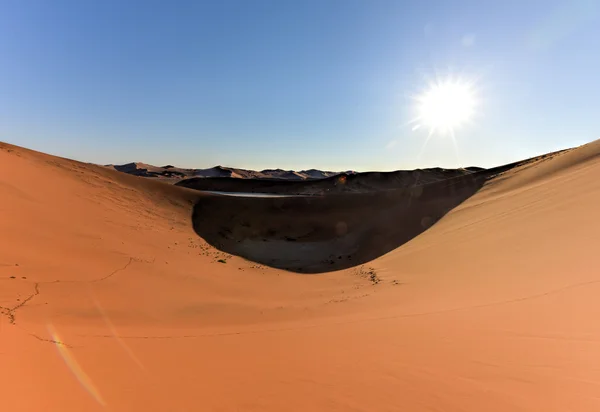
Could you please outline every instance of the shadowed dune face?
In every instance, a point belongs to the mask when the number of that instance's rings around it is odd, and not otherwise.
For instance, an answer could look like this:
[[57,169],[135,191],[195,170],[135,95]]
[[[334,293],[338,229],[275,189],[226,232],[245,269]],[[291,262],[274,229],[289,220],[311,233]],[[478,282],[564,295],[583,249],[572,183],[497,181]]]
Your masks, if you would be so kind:
[[[367,187],[385,186],[387,190],[352,193],[333,193],[317,196],[265,197],[226,196],[206,193],[199,197],[193,209],[192,222],[195,233],[219,250],[273,267],[303,273],[321,273],[350,268],[373,260],[397,248],[424,232],[450,211],[476,193],[488,180],[512,169],[550,159],[564,151],[559,151],[493,168],[456,175],[457,170],[430,169],[424,184],[417,185],[414,179],[422,174],[413,172],[367,173],[357,177],[368,181]],[[279,182],[257,181],[265,186],[261,189],[278,189],[278,193],[294,193],[298,185],[306,182]],[[388,189],[392,184],[401,188],[393,190]],[[263,190],[269,194],[275,190]],[[316,182],[321,184],[331,179]]]
[[342,194],[314,197],[256,198],[214,195],[201,198],[195,205],[192,218],[194,231],[209,243],[220,250],[277,268],[306,273],[319,273],[349,268],[372,260],[402,245],[429,228],[449,211],[479,190],[486,180],[487,174],[472,174],[427,185],[392,191],[369,194]]

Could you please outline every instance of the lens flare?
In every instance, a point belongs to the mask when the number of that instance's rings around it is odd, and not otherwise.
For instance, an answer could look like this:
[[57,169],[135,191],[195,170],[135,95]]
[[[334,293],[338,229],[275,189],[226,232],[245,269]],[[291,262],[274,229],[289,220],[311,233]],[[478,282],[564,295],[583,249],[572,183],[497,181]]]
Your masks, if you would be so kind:
[[51,336],[53,341],[61,343],[55,345],[59,354],[71,372],[83,388],[102,406],[106,406],[106,404],[90,377],[84,371],[70,352],[67,346],[62,343],[63,341],[54,327],[48,323],[47,328]]
[[118,333],[115,327],[110,318],[98,300],[92,295],[92,299],[96,307],[110,331],[112,336],[119,345],[126,353],[133,362],[141,369],[145,369],[143,365],[131,349],[123,340]]

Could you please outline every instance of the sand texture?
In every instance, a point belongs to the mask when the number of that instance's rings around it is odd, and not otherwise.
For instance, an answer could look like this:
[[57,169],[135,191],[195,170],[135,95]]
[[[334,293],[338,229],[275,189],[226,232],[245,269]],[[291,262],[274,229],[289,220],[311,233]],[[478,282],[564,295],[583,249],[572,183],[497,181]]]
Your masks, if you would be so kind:
[[285,198],[238,198],[210,194],[0,143],[0,410],[13,411],[385,411],[502,412],[513,411],[600,411],[600,170],[600,141],[496,169],[476,171],[377,191]]

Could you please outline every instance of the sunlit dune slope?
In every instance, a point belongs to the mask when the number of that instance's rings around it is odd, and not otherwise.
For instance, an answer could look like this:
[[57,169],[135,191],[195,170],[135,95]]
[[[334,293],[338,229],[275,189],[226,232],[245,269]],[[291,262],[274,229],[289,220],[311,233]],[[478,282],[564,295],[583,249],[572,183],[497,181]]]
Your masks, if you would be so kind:
[[[6,410],[117,411],[213,410],[218,411],[351,411],[600,411],[600,323],[600,265],[598,254],[600,223],[596,216],[600,197],[600,142],[595,143],[499,169],[471,180],[445,181],[416,192],[401,191],[370,199],[348,196],[318,198],[320,213],[307,202],[225,199],[7,145],[0,145],[0,402]],[[321,263],[325,259],[349,260],[362,265]],[[315,274],[300,274],[279,269],[301,267]],[[269,267],[227,253],[234,253],[275,266]],[[319,246],[302,253],[295,249],[313,243]],[[330,250],[346,254],[329,258]],[[409,199],[420,207],[405,206]]]

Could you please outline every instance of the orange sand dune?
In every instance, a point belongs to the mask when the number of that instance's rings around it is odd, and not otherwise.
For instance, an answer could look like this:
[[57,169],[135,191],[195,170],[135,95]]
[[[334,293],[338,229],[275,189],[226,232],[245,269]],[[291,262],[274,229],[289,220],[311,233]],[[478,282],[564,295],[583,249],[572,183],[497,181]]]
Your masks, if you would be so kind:
[[[600,201],[600,141],[573,150],[541,158],[501,172],[463,190],[427,188],[418,198],[434,212],[418,231],[394,204],[394,194],[369,204],[360,198],[344,197],[343,211],[321,199],[332,220],[308,207],[304,216],[293,201],[276,206],[275,222],[265,219],[266,204],[230,198],[227,203],[210,195],[0,143],[0,406],[9,411],[288,411],[600,411],[600,258],[600,221],[596,215]],[[325,273],[301,274],[271,267],[227,254],[235,253],[283,268],[304,255],[285,245],[290,255],[277,262],[278,230],[300,237],[300,247],[316,241],[335,252],[342,250],[364,265],[345,264]],[[231,219],[245,218],[248,226],[240,228],[225,219],[237,205],[241,211]],[[338,212],[347,217],[346,231],[331,232],[337,223]],[[313,231],[302,241],[299,222],[310,224]],[[353,219],[352,210],[379,218]],[[328,270],[307,258],[314,273]],[[256,247],[262,238],[276,250]],[[197,217],[202,210],[213,220]],[[378,249],[371,256],[366,244]]]

